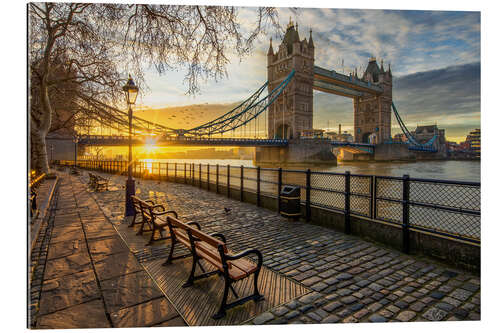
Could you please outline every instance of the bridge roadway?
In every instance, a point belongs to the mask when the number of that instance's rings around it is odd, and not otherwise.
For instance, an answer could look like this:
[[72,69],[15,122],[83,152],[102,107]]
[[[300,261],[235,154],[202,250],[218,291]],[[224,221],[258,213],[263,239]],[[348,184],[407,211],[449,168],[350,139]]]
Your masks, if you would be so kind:
[[[132,145],[142,145],[153,144],[156,146],[229,146],[252,147],[262,146],[277,147],[284,147],[288,145],[288,140],[280,139],[235,138],[205,138],[183,137],[177,137],[173,138],[163,137],[156,139],[149,137],[132,137]],[[124,146],[128,145],[128,136],[83,136],[79,138],[78,143],[82,145],[115,146]]]
[[[173,137],[175,138],[164,137],[157,139],[153,139],[150,137],[132,137],[132,145],[140,145],[153,144],[157,146],[229,146],[252,147],[287,147],[290,141],[286,139],[229,138],[204,138],[182,137]],[[124,146],[128,145],[128,136],[80,136],[78,143],[81,145],[116,146]],[[373,154],[375,145],[371,144],[335,141],[331,141],[332,147],[339,147],[356,150],[356,152],[368,153]]]

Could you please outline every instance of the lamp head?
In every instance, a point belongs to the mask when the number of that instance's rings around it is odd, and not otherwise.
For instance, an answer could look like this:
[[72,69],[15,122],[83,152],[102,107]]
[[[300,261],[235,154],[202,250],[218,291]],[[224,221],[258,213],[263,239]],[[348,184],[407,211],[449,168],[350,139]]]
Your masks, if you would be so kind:
[[125,84],[122,88],[125,93],[127,102],[129,104],[135,104],[137,97],[139,89],[134,82],[132,78],[129,73],[129,77],[126,86]]

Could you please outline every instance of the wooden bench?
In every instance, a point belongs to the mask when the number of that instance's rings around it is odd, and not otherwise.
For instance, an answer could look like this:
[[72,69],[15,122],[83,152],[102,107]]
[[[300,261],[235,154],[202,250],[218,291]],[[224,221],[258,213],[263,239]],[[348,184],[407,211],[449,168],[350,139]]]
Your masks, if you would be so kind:
[[[258,277],[262,266],[263,258],[261,252],[255,249],[250,249],[237,254],[233,254],[227,249],[225,237],[219,233],[209,235],[201,231],[200,225],[196,222],[184,223],[173,217],[167,216],[166,222],[170,232],[171,238],[171,246],[169,256],[164,265],[170,264],[174,259],[173,254],[176,243],[181,243],[191,251],[192,263],[191,272],[186,283],[182,286],[185,288],[194,284],[194,281],[208,277],[214,274],[218,274],[224,277],[224,291],[219,311],[212,316],[213,319],[219,319],[225,316],[226,310],[251,300],[258,301],[265,299],[258,291]],[[254,275],[253,286],[253,294],[245,297],[239,298],[231,284],[248,277],[253,274]],[[217,269],[210,272],[205,272],[199,262],[202,258]],[[231,290],[237,300],[228,304],[227,301],[229,290]],[[250,255],[255,255],[257,258],[257,264],[245,258]],[[195,272],[197,263],[203,273],[199,275],[195,276]]]
[[95,175],[89,172],[89,186],[95,190],[95,191],[99,191],[100,189],[107,190],[108,190],[109,180],[110,179],[97,175]]
[[[152,231],[151,237],[149,241],[146,245],[151,245],[154,241],[166,239],[170,239],[170,236],[164,237],[163,232],[167,225],[166,221],[162,220],[158,217],[168,214],[173,214],[177,218],[178,216],[176,212],[172,210],[167,211],[163,204],[156,204],[151,200],[143,200],[135,196],[131,196],[134,208],[134,216],[131,223],[128,227],[132,227],[136,224],[140,224],[136,222],[136,216],[140,213],[142,219],[140,222],[141,226],[139,231],[138,231],[137,235],[141,235],[145,231]],[[160,234],[160,238],[155,239],[155,234],[158,230]],[[149,230],[144,230],[144,225],[148,225]]]

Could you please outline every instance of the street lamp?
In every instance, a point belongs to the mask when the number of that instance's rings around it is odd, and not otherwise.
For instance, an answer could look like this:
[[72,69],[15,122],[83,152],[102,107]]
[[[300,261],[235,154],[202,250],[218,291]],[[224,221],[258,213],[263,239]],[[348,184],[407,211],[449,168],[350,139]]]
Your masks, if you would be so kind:
[[132,109],[131,105],[135,104],[139,90],[130,75],[129,76],[127,83],[123,88],[123,90],[125,93],[128,106],[129,134],[129,142],[128,165],[128,177],[126,183],[126,197],[125,216],[133,216],[135,212],[131,196],[135,194],[135,182],[132,176]]
[[77,165],[77,145],[79,141],[79,137],[76,133],[73,138],[74,146],[74,165],[75,169]]

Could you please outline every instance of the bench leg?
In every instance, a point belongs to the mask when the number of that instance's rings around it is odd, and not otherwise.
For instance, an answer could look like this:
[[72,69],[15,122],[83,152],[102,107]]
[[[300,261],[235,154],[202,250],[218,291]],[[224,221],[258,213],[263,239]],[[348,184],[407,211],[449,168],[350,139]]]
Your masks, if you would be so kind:
[[226,314],[226,309],[227,299],[231,283],[230,279],[227,277],[225,277],[225,281],[224,292],[222,302],[218,312],[211,317],[216,320],[219,319],[223,318]]
[[[152,232],[149,242],[145,245],[148,246],[152,245],[155,240],[154,237],[155,233],[157,229],[158,228],[155,228],[154,224],[153,227]],[[160,234],[161,236],[161,233]]]
[[194,281],[196,265],[198,261],[198,259],[195,253],[193,253],[193,256],[191,272],[187,281],[182,286],[182,288],[186,288],[193,285]]
[[171,242],[171,246],[168,258],[167,259],[163,264],[163,266],[165,266],[171,264],[172,262],[174,250],[174,247],[176,243],[176,240],[174,236],[172,234]]
[[131,222],[128,226],[129,227],[133,227],[135,224],[137,213],[138,212],[135,212],[133,218]]
[[254,291],[253,298],[254,296],[254,301],[259,301],[264,299],[264,296],[259,293],[258,288],[258,278],[260,271],[260,266],[259,268],[254,274]]

